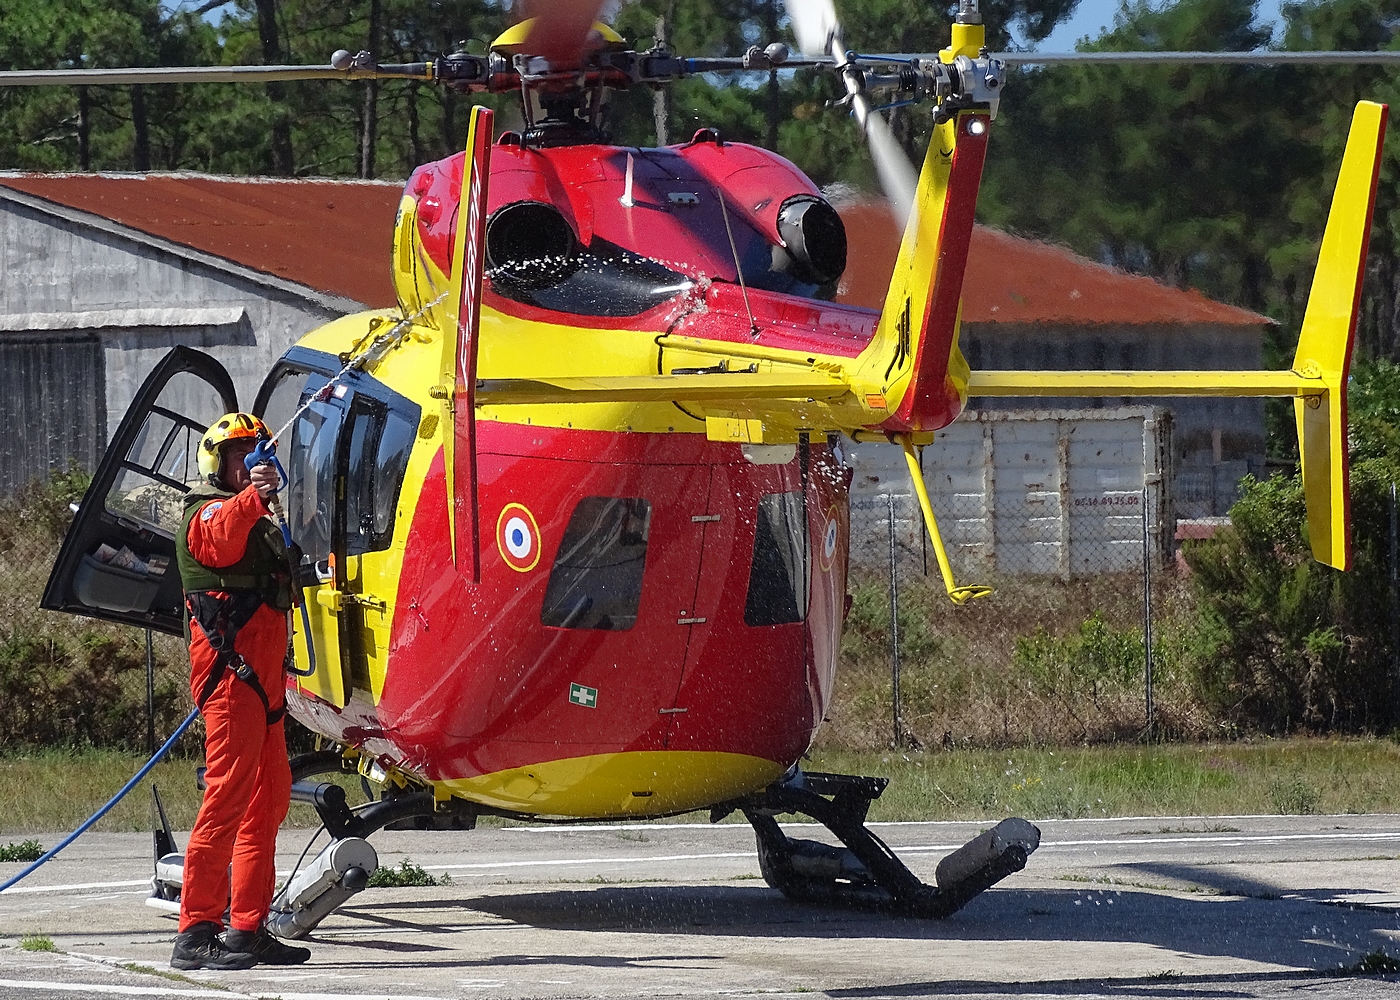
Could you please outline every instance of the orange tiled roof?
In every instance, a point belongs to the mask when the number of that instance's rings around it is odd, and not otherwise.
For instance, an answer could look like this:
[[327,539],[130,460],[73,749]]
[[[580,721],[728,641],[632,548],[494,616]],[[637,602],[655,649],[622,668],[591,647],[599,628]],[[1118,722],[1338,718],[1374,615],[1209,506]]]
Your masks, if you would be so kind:
[[[963,290],[963,321],[993,323],[1060,323],[1068,325],[1208,324],[1255,327],[1273,323],[1265,316],[1214,301],[1194,290],[1185,291],[1093,262],[1066,249],[1014,236],[979,224],[973,232]],[[858,202],[840,208],[849,238],[848,266],[838,300],[880,309],[901,237],[888,206],[881,202]]]
[[[391,306],[395,300],[390,275],[392,228],[401,191],[399,183],[218,177],[186,174],[113,175],[91,174],[0,174],[0,184],[325,292],[376,307]],[[964,291],[965,322],[1103,324],[1202,323],[1256,327],[1271,322],[1265,317],[1089,261],[1063,249],[978,226],[972,238]],[[880,308],[900,238],[887,206],[880,202],[859,202],[840,208],[850,237],[850,262],[838,300]]]
[[395,300],[390,274],[393,225],[402,188],[401,183],[228,178],[182,174],[119,175],[81,174],[30,174],[0,176],[1,184],[254,269],[371,306],[391,306]]

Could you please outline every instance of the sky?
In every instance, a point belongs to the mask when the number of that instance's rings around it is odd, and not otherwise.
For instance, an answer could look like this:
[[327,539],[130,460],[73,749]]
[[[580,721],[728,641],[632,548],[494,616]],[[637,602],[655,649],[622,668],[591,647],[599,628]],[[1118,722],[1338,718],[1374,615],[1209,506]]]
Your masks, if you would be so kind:
[[[1119,0],[1081,0],[1075,12],[1036,48],[1044,52],[1073,51],[1076,42],[1083,37],[1095,38],[1112,25],[1114,15],[1120,5]],[[1280,0],[1259,0],[1255,23],[1272,22],[1279,26],[1275,31],[1281,30]]]
[[[1049,52],[1072,51],[1077,41],[1084,37],[1095,38],[1113,24],[1114,15],[1120,4],[1120,0],[1081,0],[1074,14],[1057,28],[1046,40],[1037,47],[1040,51]],[[1281,0],[1258,0],[1257,23],[1271,21],[1281,26],[1279,10]],[[200,0],[162,0],[162,6],[167,9],[192,8],[199,5]],[[216,24],[223,10],[216,9],[206,14],[206,18]]]

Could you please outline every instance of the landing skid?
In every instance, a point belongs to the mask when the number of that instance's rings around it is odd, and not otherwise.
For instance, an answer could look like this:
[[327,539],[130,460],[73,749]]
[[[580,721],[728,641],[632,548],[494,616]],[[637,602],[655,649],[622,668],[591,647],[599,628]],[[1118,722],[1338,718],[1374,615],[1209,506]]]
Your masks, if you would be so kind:
[[[889,779],[806,772],[795,769],[762,793],[713,809],[712,822],[740,810],[755,830],[761,872],[767,884],[797,902],[876,909],[914,917],[940,919],[952,915],[978,894],[1022,868],[1041,840],[1038,828],[1019,818],[1008,818],[941,860],[936,873],[937,886],[925,884],[865,825],[870,803],[882,793]],[[775,818],[784,813],[806,815],[829,829],[845,846],[839,847],[786,836]]]
[[[710,821],[717,822],[739,810],[755,829],[760,869],[767,884],[797,902],[874,909],[915,917],[941,919],[956,912],[975,896],[1026,865],[1027,858],[1039,846],[1040,830],[1023,819],[1007,818],[943,859],[936,869],[936,887],[921,882],[865,824],[870,804],[889,784],[885,778],[802,772],[796,768],[760,793],[713,807]],[[267,927],[280,938],[305,938],[328,914],[366,886],[379,861],[365,838],[381,829],[472,829],[479,807],[456,799],[438,803],[430,792],[404,790],[352,810],[343,789],[334,783],[309,781],[312,776],[334,772],[353,773],[353,765],[338,752],[318,752],[293,759],[293,799],[313,805],[331,837],[331,843],[289,881],[274,903]],[[149,905],[177,912],[183,864],[156,796],[160,827],[156,836],[156,873]],[[776,819],[783,814],[807,815],[829,829],[841,842],[841,847],[786,836]]]

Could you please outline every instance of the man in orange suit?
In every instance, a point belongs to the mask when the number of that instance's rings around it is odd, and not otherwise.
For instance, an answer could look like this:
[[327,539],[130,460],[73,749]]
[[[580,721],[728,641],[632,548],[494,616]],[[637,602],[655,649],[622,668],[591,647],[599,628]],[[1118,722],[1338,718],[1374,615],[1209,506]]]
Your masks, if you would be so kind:
[[[271,465],[245,466],[245,459],[268,433],[261,420],[244,412],[221,416],[201,438],[197,465],[204,481],[188,493],[177,555],[186,601],[191,667],[191,691],[206,723],[206,792],[185,852],[180,920],[170,965],[180,969],[242,970],[259,963],[286,965],[307,961],[310,950],[284,945],[264,929],[274,890],[276,833],[289,807],[291,776],[283,728],[288,611],[291,607],[292,581],[287,549],[269,514],[267,499],[278,489],[278,474]],[[231,926],[221,939],[226,906]]]

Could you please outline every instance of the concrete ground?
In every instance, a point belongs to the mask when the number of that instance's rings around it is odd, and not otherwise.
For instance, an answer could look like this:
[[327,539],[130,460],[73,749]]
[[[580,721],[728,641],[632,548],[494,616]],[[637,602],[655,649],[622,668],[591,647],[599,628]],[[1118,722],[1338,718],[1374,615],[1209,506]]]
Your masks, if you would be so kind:
[[[381,832],[372,838],[384,866],[409,858],[432,873],[452,875],[449,886],[366,890],[322,924],[309,942],[314,956],[306,966],[167,977],[174,919],[144,905],[151,869],[149,834],[89,834],[0,899],[0,996],[31,1000],[85,996],[349,998],[635,997],[762,993],[817,993],[840,998],[950,996],[1361,998],[1400,996],[1393,980],[1336,974],[1378,950],[1400,957],[1400,816],[1336,816],[1043,821],[1044,843],[1025,869],[944,922],[920,921],[788,903],[759,879],[752,832],[746,825],[681,824],[495,828],[462,833]],[[874,827],[922,878],[931,881],[938,858],[979,832],[976,823],[906,823]],[[311,833],[285,830],[279,844],[279,868],[290,871]],[[25,934],[47,935],[61,952],[24,951],[18,943]],[[817,838],[817,829],[794,825],[792,835]],[[0,880],[22,867],[5,863]]]

